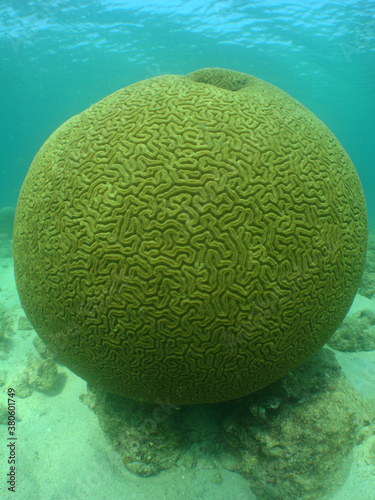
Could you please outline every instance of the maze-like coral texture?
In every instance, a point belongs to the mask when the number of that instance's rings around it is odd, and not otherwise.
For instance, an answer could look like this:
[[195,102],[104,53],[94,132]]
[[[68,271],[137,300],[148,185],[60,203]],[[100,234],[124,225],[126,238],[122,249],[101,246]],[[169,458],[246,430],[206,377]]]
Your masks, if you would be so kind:
[[21,190],[16,215],[14,238],[15,275],[21,302],[33,326],[52,352],[78,375],[113,392],[133,399],[169,403],[201,403],[228,400],[256,391],[301,364],[324,344],[341,322],[354,299],[364,265],[367,233],[367,217],[363,192],[356,171],[339,142],[321,121],[282,90],[249,75],[210,67],[184,76],[170,75],[147,79],[119,90],[67,121],[50,136],[34,159]]

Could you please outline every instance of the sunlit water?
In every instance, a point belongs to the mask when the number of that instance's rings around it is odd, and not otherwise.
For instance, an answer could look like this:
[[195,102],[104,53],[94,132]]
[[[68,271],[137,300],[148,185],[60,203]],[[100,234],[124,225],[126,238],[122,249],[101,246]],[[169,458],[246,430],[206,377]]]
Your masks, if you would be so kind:
[[283,89],[315,113],[333,131],[349,154],[360,176],[367,200],[370,226],[375,227],[375,5],[372,1],[281,1],[129,0],[77,0],[47,1],[8,0],[0,3],[0,57],[1,61],[0,98],[0,207],[15,206],[20,188],[33,157],[47,137],[63,122],[115,90],[140,80],[163,74],[186,74],[202,67],[223,67],[252,74]]

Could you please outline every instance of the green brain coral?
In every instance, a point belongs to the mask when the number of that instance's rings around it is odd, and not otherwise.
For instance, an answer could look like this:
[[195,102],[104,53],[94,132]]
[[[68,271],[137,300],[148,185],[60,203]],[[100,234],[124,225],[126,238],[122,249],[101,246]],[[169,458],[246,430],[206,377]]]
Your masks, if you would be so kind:
[[302,363],[324,344],[342,321],[354,298],[364,265],[367,234],[367,216],[364,196],[357,173],[344,149],[325,125],[303,106],[281,90],[250,75],[219,69],[203,69],[186,76],[169,75],[147,79],[119,90],[67,121],[51,135],[34,159],[22,187],[16,211],[14,235],[15,274],[22,305],[33,326],[52,352],[78,375],[114,393],[138,400],[184,403],[216,402],[241,397],[271,383]]

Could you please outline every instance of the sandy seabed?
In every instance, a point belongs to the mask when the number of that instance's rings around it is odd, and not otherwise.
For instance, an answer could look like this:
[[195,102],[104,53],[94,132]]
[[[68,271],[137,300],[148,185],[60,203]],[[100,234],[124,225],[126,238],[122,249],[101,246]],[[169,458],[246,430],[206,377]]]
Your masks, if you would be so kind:
[[[8,430],[6,425],[0,425],[1,446],[0,451],[0,498],[55,500],[82,499],[115,500],[176,500],[204,499],[209,500],[255,500],[248,481],[239,474],[226,470],[212,457],[201,458],[193,468],[179,467],[148,478],[141,478],[131,473],[125,468],[121,458],[111,447],[100,427],[96,415],[80,399],[80,395],[86,393],[86,383],[63,366],[59,365],[59,375],[67,377],[62,391],[53,396],[34,390],[31,396],[24,399],[16,397],[16,462],[15,493],[8,491],[7,475],[9,471],[8,458]],[[0,301],[14,320],[15,335],[8,340],[6,348],[0,352],[0,372],[6,371],[6,385],[2,387],[1,401],[6,402],[6,393],[9,385],[25,368],[28,356],[34,348],[32,340],[35,336],[34,330],[17,330],[18,319],[24,315],[17,294],[13,272],[13,262],[11,258],[2,258],[0,262]],[[369,447],[375,443],[373,435],[355,448],[352,466],[345,482],[329,500],[375,500],[375,461],[367,460]],[[367,400],[375,402],[375,351],[355,353],[335,353],[348,382]],[[375,300],[357,295],[349,314],[364,309],[374,308]]]

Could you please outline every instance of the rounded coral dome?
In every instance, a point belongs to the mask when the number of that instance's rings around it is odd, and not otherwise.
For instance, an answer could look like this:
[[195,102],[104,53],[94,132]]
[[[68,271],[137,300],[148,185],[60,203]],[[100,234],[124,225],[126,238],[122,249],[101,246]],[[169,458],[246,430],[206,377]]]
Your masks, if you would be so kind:
[[14,255],[16,282],[22,305],[35,330],[59,360],[81,377],[113,393],[137,400],[181,404],[217,402],[242,397],[267,385],[303,363],[323,345],[341,323],[354,298],[364,266],[367,237],[367,218],[364,194],[355,168],[337,139],[317,117],[283,91],[250,75],[209,67],[184,76],[168,75],[141,81],[113,93],[60,126],[43,145],[30,166],[17,204],[14,233]]

